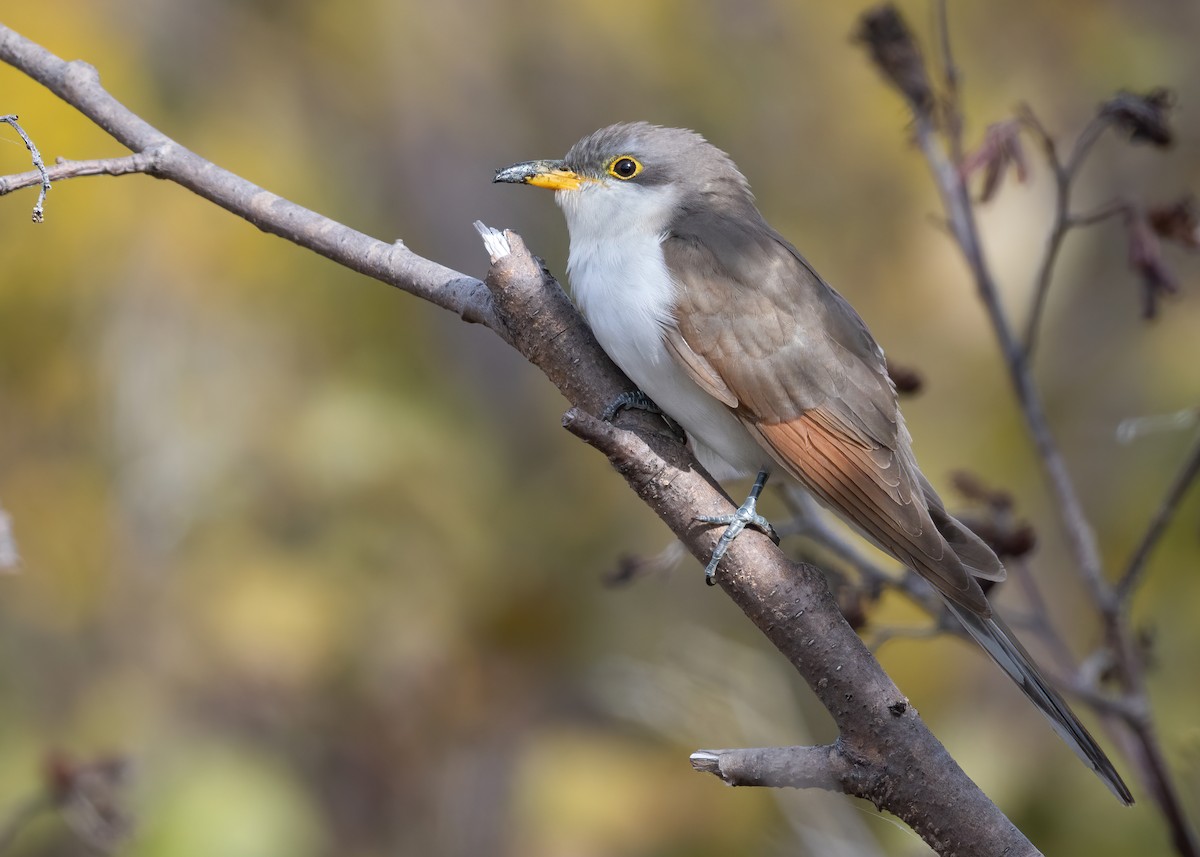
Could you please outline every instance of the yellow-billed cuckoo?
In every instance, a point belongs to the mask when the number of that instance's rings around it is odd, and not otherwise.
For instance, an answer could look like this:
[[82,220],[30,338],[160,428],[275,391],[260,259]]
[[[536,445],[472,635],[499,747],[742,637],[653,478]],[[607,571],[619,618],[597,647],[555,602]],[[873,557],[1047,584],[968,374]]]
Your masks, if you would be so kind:
[[[685,430],[698,460],[719,480],[759,472],[755,488],[726,535],[758,519],[753,506],[768,472],[780,468],[888,552],[928,580],[969,632],[1048,718],[1058,733],[1125,804],[1133,802],[1130,792],[1102,750],[994,613],[976,579],[1003,580],[1006,570],[991,549],[952,516],[918,468],[882,351],[857,313],[758,212],[747,181],[728,156],[692,131],[635,123],[606,127],[577,142],[563,159],[524,162],[498,171],[494,180],[554,189],[570,233],[568,274],[576,302],[608,355],[652,401]],[[720,552],[707,568],[711,579]]]

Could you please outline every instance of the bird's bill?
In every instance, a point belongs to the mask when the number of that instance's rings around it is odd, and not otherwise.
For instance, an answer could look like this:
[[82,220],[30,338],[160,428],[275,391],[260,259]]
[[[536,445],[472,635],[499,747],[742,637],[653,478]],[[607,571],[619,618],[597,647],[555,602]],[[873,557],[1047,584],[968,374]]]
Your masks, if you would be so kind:
[[562,160],[535,160],[520,163],[498,170],[493,181],[507,183],[522,183],[554,190],[574,190],[579,188],[587,179],[568,169]]

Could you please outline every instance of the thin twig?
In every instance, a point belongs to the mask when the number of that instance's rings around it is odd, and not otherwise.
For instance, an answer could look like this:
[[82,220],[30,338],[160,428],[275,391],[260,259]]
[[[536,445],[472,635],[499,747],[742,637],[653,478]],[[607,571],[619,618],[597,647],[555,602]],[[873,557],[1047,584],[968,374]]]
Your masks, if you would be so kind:
[[21,137],[30,153],[32,162],[39,176],[40,192],[32,214],[33,223],[41,223],[44,219],[44,203],[47,192],[51,189],[51,182],[40,154],[35,144],[18,122],[18,116],[14,114],[0,115],[0,122],[4,122],[12,126]]
[[998,288],[984,254],[968,189],[960,171],[947,155],[929,111],[922,109],[911,100],[917,143],[930,167],[947,215],[947,225],[967,263],[995,334],[1021,411],[1056,500],[1075,560],[1097,604],[1103,604],[1110,599],[1110,590],[1105,581],[1097,542],[1064,461],[1051,432],[1040,397],[1033,382],[1024,350],[1016,338],[1000,300]]
[[1113,214],[1107,211],[1103,217],[1075,216],[1070,213],[1070,196],[1072,184],[1092,146],[1113,122],[1104,112],[1095,116],[1081,132],[1065,162],[1059,158],[1055,140],[1027,105],[1018,112],[1023,124],[1032,131],[1042,145],[1055,182],[1055,203],[1054,218],[1034,280],[1030,308],[1022,341],[1025,360],[1031,363],[1053,274],[1065,236],[1072,228],[1092,224]]
[[943,80],[943,96],[942,101],[944,108],[942,116],[951,152],[951,157],[955,164],[961,164],[963,160],[963,113],[961,109],[961,72],[953,56],[949,28],[947,0],[937,0],[934,4],[935,28],[939,44],[939,50]]
[[1032,361],[1038,333],[1054,269],[1066,234],[1070,230],[1069,201],[1070,183],[1063,167],[1054,154],[1054,148],[1051,142],[1046,147],[1055,183],[1055,206],[1054,217],[1033,285],[1031,306],[1028,314],[1023,341],[1023,354],[1026,361]]
[[1072,552],[1083,577],[1098,604],[1109,600],[1109,588],[1104,580],[1100,555],[1095,536],[1064,461],[1050,430],[1041,399],[1032,380],[1024,353],[1014,334],[1000,301],[998,288],[985,257],[968,191],[958,171],[948,158],[931,122],[918,115],[915,125],[918,144],[930,166],[947,212],[949,226],[966,260],[996,336],[1027,428],[1034,442],[1039,459],[1056,500]]
[[1067,221],[1069,227],[1081,227],[1093,225],[1118,216],[1129,217],[1134,209],[1132,203],[1122,199],[1115,199],[1090,211],[1069,215]]
[[[1063,458],[1056,445],[1031,374],[1026,354],[1016,338],[999,299],[999,292],[982,247],[968,190],[960,172],[947,156],[928,111],[910,98],[918,145],[927,160],[947,213],[948,225],[968,265],[998,341],[1021,411],[1052,490],[1072,554],[1088,591],[1103,620],[1106,637],[1114,655],[1116,676],[1126,695],[1144,715],[1135,720],[1126,720],[1137,742],[1137,759],[1139,768],[1167,822],[1176,850],[1186,857],[1200,856],[1200,844],[1186,817],[1182,801],[1168,769],[1149,714],[1144,671],[1122,603],[1104,577],[1098,544]],[[1092,123],[1076,144],[1064,170],[1068,181],[1104,128]],[[1060,198],[1058,219],[1065,223],[1067,204],[1065,196]],[[1057,254],[1056,245],[1047,249]]]
[[1128,695],[1114,696],[1098,689],[1095,682],[1084,679],[1067,677],[1047,670],[1050,679],[1058,686],[1085,703],[1099,714],[1114,717],[1126,723],[1130,723],[1144,720],[1146,716],[1144,700]]
[[926,640],[942,636],[952,629],[946,624],[940,622],[918,627],[887,627],[876,630],[873,634],[868,645],[871,651],[878,656],[879,651],[889,642],[896,639],[911,640]]
[[[1118,714],[1128,724],[1135,740],[1138,758],[1157,803],[1166,817],[1177,852],[1186,855],[1200,854],[1200,843],[1185,814],[1160,745],[1154,731],[1140,655],[1134,644],[1127,613],[1129,598],[1139,582],[1151,552],[1160,539],[1184,494],[1200,472],[1200,439],[1182,467],[1115,587],[1108,587],[1099,605],[1110,646],[1116,657],[1117,676],[1124,690],[1123,700],[1101,704],[1104,695],[1089,697],[1096,708]],[[1035,284],[1033,302],[1025,337],[1025,358],[1032,355],[1053,268],[1064,236],[1069,229],[1095,224],[1119,215],[1128,219],[1137,215],[1133,204],[1124,200],[1112,201],[1090,212],[1070,214],[1069,197],[1071,186],[1093,145],[1114,122],[1111,112],[1102,111],[1082,131],[1064,165],[1057,159],[1054,141],[1029,110],[1025,112],[1025,123],[1041,138],[1056,179],[1056,216]]]
[[1116,586],[1117,598],[1122,602],[1127,601],[1140,581],[1151,554],[1166,530],[1183,498],[1200,473],[1200,433],[1198,433],[1192,448],[1168,490],[1162,502],[1152,518],[1147,529],[1127,564]]
[[1154,800],[1166,821],[1174,849],[1182,857],[1200,857],[1200,838],[1193,827],[1158,738],[1148,702],[1149,697],[1144,674],[1134,640],[1134,631],[1130,626],[1130,620],[1120,601],[1105,614],[1106,628],[1116,658],[1117,677],[1122,684],[1126,698],[1135,705],[1134,716],[1125,719],[1134,740],[1134,756]]
[[1030,625],[1031,629],[1047,643],[1061,669],[1075,669],[1075,660],[1070,648],[1050,618],[1052,614],[1039,586],[1026,561],[1006,561],[1010,580],[1015,580],[1021,590],[1031,617],[1037,617]]
[[1069,180],[1074,180],[1077,176],[1093,146],[1100,138],[1114,123],[1110,113],[1100,112],[1090,120],[1079,135],[1065,164],[1064,169]]
[[104,175],[117,176],[135,173],[148,173],[152,171],[154,163],[153,153],[139,152],[127,156],[103,159],[81,160],[58,159],[54,165],[39,172],[35,171],[19,174],[0,176],[0,196],[41,183],[44,176],[46,181],[57,181],[85,176]]

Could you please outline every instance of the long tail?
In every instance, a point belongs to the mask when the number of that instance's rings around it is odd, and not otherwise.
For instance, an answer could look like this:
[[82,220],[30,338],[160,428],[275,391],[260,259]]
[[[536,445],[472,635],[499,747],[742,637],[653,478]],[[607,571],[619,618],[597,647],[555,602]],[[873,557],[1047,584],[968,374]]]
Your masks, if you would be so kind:
[[970,634],[1014,681],[1034,704],[1047,718],[1056,732],[1088,766],[1092,768],[1118,798],[1126,805],[1133,804],[1133,796],[1107,756],[1060,696],[1038,671],[1029,655],[1005,625],[995,616],[984,618],[947,600],[948,607]]

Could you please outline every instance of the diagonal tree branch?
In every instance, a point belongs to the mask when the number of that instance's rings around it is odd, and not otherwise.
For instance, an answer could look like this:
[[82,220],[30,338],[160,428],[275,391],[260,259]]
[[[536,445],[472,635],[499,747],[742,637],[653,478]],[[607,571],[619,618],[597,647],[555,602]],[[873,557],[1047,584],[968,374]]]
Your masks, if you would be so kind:
[[417,255],[398,242],[389,245],[278,196],[196,155],[158,130],[124,106],[101,86],[96,69],[84,61],[68,62],[0,24],[0,59],[36,80],[99,125],[123,145],[146,160],[143,173],[174,182],[268,232],[300,245],[337,263],[459,314],[466,321],[483,324],[505,337],[504,328],[494,316],[488,292],[482,282]]
[[[718,583],[805,679],[835,721],[840,737],[830,748],[778,748],[749,751],[701,751],[692,757],[696,769],[715,773],[732,784],[830,788],[867,799],[902,818],[939,854],[1039,853],[983,795],[930,732],[842,616],[818,567],[788,560],[767,537],[757,534],[734,542],[718,571]],[[715,541],[711,533],[697,528],[692,510],[717,508],[727,503],[693,462],[683,471],[668,460],[654,458],[663,443],[603,423],[579,409],[571,409],[564,420],[569,429],[606,454],[614,466],[703,563]],[[734,773],[746,753],[752,754],[759,774],[751,779]],[[803,769],[792,765],[802,757]]]

